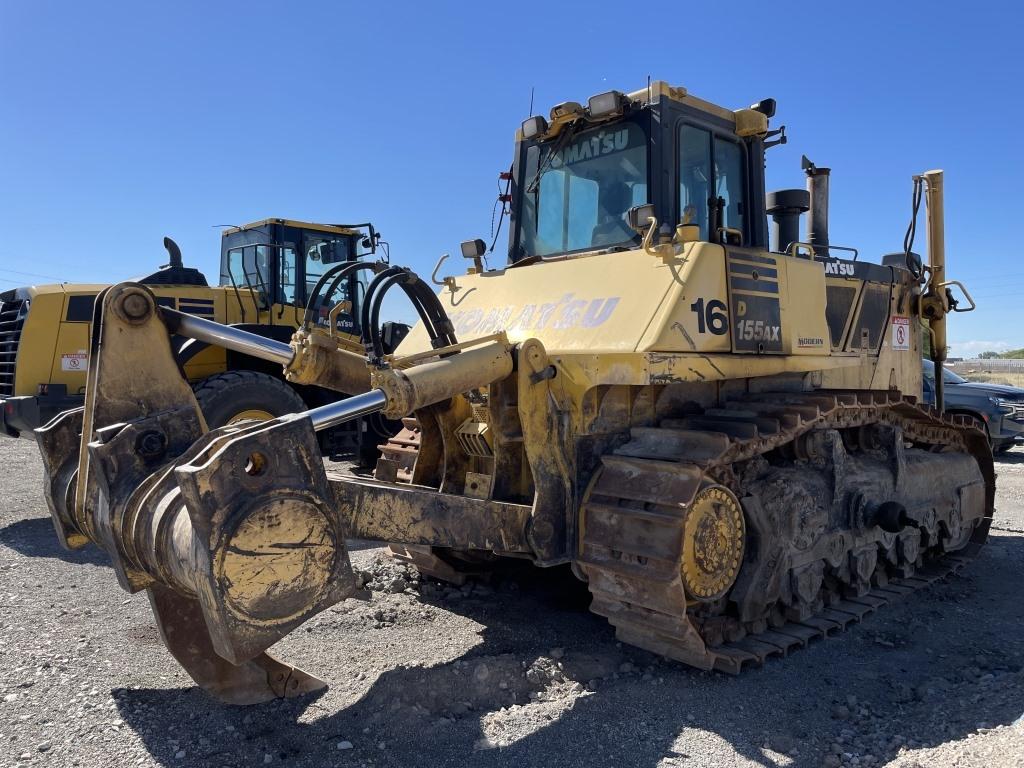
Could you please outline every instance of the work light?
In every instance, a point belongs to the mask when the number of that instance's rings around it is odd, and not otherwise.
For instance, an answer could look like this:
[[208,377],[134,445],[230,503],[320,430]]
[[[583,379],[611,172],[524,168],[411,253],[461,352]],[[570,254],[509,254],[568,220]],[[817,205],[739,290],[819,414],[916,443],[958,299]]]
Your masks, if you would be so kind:
[[621,113],[625,102],[625,98],[624,94],[615,90],[596,95],[591,97],[588,102],[588,107],[589,113],[592,118],[605,117]]
[[546,133],[548,129],[548,122],[541,116],[533,116],[522,122],[522,133],[524,138],[528,140],[533,139]]

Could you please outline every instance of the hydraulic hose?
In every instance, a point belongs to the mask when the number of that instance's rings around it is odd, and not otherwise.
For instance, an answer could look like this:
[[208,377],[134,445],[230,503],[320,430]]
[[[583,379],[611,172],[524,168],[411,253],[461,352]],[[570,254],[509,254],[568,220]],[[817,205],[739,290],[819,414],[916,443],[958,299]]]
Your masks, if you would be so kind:
[[358,271],[368,268],[376,273],[383,271],[384,265],[380,262],[353,262],[338,265],[325,272],[317,282],[311,294],[306,307],[303,322],[307,326],[313,322],[315,313],[315,307],[320,298],[321,292],[328,281],[334,278],[329,288],[323,295],[327,297],[331,296],[342,282]]
[[368,289],[362,312],[363,325],[367,336],[366,346],[372,360],[378,362],[384,357],[384,351],[379,326],[380,312],[384,296],[394,285],[400,285],[415,308],[431,340],[432,347],[437,348],[457,343],[451,324],[443,307],[437,297],[429,287],[412,272],[402,268],[391,268],[378,274]]

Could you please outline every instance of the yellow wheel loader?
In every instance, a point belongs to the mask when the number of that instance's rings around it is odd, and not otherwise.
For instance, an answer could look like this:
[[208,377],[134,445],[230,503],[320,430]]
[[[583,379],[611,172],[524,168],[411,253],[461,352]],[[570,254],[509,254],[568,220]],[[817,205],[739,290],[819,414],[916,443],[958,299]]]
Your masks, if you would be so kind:
[[[945,277],[941,171],[915,176],[911,226],[898,254],[872,257],[828,241],[828,170],[805,161],[807,188],[765,194],[764,153],[785,135],[769,126],[774,100],[735,110],[722,108],[659,81],[633,93],[611,91],[528,118],[518,132],[510,188],[510,247],[507,265],[485,269],[482,240],[463,243],[468,271],[435,278],[439,291],[401,267],[384,268],[369,282],[360,315],[366,355],[337,346],[327,329],[306,322],[286,345],[166,308],[146,285],[123,283],[98,298],[85,403],[36,432],[48,471],[46,493],[57,533],[68,547],[94,542],[108,551],[124,589],[148,592],[163,641],[200,687],[227,702],[248,703],[310,691],[325,683],[266,654],[271,644],[359,587],[345,548],[347,538],[376,539],[425,553],[454,572],[500,558],[529,559],[540,568],[569,563],[593,594],[592,610],[608,619],[620,640],[696,667],[733,673],[827,637],[966,564],[985,542],[995,504],[993,462],[986,436],[966,422],[921,403],[921,324],[941,369],[947,313],[974,307],[959,284]],[[342,390],[360,370],[371,378],[368,392],[266,422],[241,421],[210,430],[189,383],[178,375],[171,340],[175,334],[273,360],[292,378]],[[371,413],[407,420],[408,433],[387,450],[374,479],[325,472],[317,432]],[[382,297],[395,287],[405,292],[421,320],[393,354],[378,324]],[[912,251],[921,199],[927,203],[927,262]]]
[[[165,238],[170,263],[151,274],[134,281],[149,287],[161,306],[231,325],[265,337],[287,342],[308,309],[322,326],[328,306],[348,302],[336,316],[336,329],[359,351],[358,306],[370,270],[364,270],[335,285],[318,286],[319,279],[333,266],[363,259],[372,265],[381,239],[371,224],[329,225],[283,219],[268,219],[222,231],[219,286],[211,286],[199,270],[184,267],[180,251],[173,241]],[[87,351],[95,298],[105,285],[63,283],[17,288],[0,293],[0,436],[27,435],[62,411],[83,403],[88,363]],[[193,387],[209,426],[220,426],[241,418],[272,418],[335,400],[340,394],[320,387],[287,383],[279,366],[245,354],[187,340],[179,336],[171,341],[175,357]],[[358,450],[371,467],[377,456],[377,445],[392,434],[396,425],[375,418],[332,431],[321,442],[326,451]],[[389,329],[394,342],[405,328],[397,324]],[[368,376],[363,387],[344,393],[353,395],[368,388]]]

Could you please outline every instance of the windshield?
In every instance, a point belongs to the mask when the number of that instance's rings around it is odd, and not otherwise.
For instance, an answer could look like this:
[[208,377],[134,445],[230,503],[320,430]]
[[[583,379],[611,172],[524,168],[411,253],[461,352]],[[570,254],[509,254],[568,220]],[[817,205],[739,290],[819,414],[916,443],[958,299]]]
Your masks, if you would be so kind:
[[[943,368],[943,379],[944,383],[961,384],[968,383],[968,380],[958,375],[947,368]],[[935,374],[933,361],[928,360],[923,360],[923,374],[925,378],[934,383]]]
[[[310,296],[316,284],[325,272],[337,264],[351,260],[353,252],[353,238],[347,234],[343,236],[320,233],[305,233],[304,237],[306,298]],[[341,295],[347,292],[347,287],[338,287],[342,294],[335,292],[335,302],[348,296]]]
[[630,207],[647,202],[647,140],[643,129],[635,123],[626,122],[566,135],[544,145],[535,145],[528,148],[524,180],[520,246],[526,255],[546,255],[629,244],[639,237],[629,226],[626,215]]

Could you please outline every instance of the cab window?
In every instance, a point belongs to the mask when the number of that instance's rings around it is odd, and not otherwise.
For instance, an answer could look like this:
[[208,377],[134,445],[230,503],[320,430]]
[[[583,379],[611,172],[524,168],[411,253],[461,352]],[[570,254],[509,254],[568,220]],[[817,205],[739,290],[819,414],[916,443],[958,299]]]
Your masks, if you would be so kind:
[[[305,300],[308,301],[322,276],[337,265],[353,260],[354,239],[348,235],[310,234],[304,237],[304,262]],[[329,296],[324,294],[329,290],[330,284],[324,286],[320,298],[319,315],[321,324],[326,325],[328,313],[332,307],[343,301],[355,301],[351,294],[351,287],[356,281],[350,279],[339,284]],[[337,316],[337,326],[340,331],[352,332],[355,327],[354,312],[340,312]],[[366,273],[360,272],[360,279]]]
[[[279,248],[279,280],[278,303],[289,305],[295,305],[297,301],[297,264],[295,248],[290,243]],[[265,258],[269,256],[269,246],[258,246],[263,253]]]
[[723,226],[744,231],[743,219],[744,209],[744,178],[742,156],[742,151],[738,144],[721,138],[716,138],[714,144],[716,196],[723,201]]
[[544,256],[560,253],[628,245],[638,237],[628,224],[627,213],[631,206],[647,202],[647,137],[642,127],[634,123],[623,123],[615,126],[596,128],[544,145],[533,145],[527,150],[521,245],[526,254]]
[[709,202],[711,190],[711,137],[710,132],[684,124],[680,129],[679,147],[680,223],[699,224],[701,240],[708,240],[709,212]]
[[240,288],[250,288],[256,291],[265,290],[268,284],[269,276],[267,267],[268,263],[265,253],[261,253],[258,246],[249,245],[228,250],[228,267],[231,284]]
[[745,180],[742,149],[737,143],[718,137],[713,137],[710,131],[685,124],[680,129],[678,144],[679,168],[679,213],[681,223],[698,224],[701,240],[709,240],[713,212],[718,206],[721,210],[721,218],[718,225],[744,231],[744,198]]
[[[345,262],[349,260],[349,249],[351,245],[351,238],[325,235],[321,236],[311,236],[307,235],[304,239],[304,263],[306,290],[305,297],[311,296],[316,284],[323,274],[336,264]],[[339,287],[339,291],[343,291],[346,287]]]

